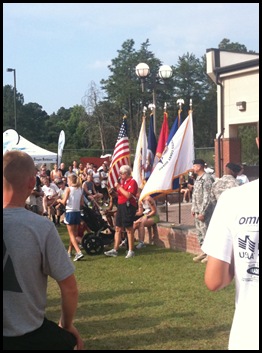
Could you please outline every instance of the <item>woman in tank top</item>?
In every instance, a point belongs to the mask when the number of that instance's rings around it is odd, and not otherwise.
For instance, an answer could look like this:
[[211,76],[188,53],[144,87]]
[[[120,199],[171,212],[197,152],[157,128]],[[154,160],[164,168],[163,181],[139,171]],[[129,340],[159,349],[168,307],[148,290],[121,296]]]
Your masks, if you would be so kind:
[[[139,201],[138,205],[138,209],[136,214],[139,218],[134,222],[133,226],[134,230],[138,229],[138,234],[139,244],[135,247],[138,249],[145,247],[144,241],[145,235],[145,227],[149,227],[159,222],[159,216],[157,212],[157,207],[155,201],[152,197],[148,195],[141,201]],[[138,199],[142,190],[140,188],[137,195]]]
[[69,185],[66,189],[64,193],[63,199],[58,199],[57,202],[63,204],[66,208],[64,223],[66,224],[70,239],[68,251],[69,257],[71,257],[72,245],[74,248],[76,253],[75,256],[74,261],[78,261],[84,256],[81,251],[77,242],[76,238],[78,235],[78,228],[81,221],[81,216],[80,209],[83,204],[84,206],[83,194],[81,185],[79,183],[78,178],[75,174],[68,175],[68,185]]

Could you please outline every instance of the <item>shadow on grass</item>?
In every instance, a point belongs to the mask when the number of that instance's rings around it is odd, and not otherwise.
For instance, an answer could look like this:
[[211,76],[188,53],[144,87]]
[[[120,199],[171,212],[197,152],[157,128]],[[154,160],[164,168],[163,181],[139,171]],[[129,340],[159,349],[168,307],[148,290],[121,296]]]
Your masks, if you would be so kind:
[[[169,322],[166,318],[138,316],[134,319],[124,318],[113,320],[115,319],[99,321],[90,321],[82,325],[78,324],[80,331],[86,329],[88,333],[85,345],[88,350],[101,350],[105,349],[110,350],[127,350],[150,349],[150,347],[155,347],[155,349],[180,349],[191,350],[220,349],[218,342],[210,347],[210,339],[216,341],[216,337],[220,336],[221,334],[228,335],[230,325],[215,325],[209,328],[203,327],[189,327],[181,325],[177,322]],[[164,320],[164,327],[161,327]],[[205,346],[203,342],[207,342]]]
[[[208,309],[198,312],[198,309],[182,308],[182,310],[172,308],[167,315],[166,306],[171,298],[167,297],[163,300],[156,298],[151,298],[151,301],[142,299],[149,294],[151,290],[140,288],[130,289],[120,289],[116,290],[92,291],[80,293],[78,313],[75,323],[80,332],[84,333],[83,337],[85,342],[86,349],[91,350],[113,350],[152,349],[179,349],[184,350],[226,349],[225,345],[230,328],[230,324],[222,324],[211,317]],[[49,308],[54,306],[55,310],[52,311],[52,315],[59,316],[59,299],[49,300]],[[223,341],[219,343],[217,337],[220,338],[221,334],[226,337]],[[138,295],[142,300],[137,302]],[[172,304],[177,307],[177,303]]]

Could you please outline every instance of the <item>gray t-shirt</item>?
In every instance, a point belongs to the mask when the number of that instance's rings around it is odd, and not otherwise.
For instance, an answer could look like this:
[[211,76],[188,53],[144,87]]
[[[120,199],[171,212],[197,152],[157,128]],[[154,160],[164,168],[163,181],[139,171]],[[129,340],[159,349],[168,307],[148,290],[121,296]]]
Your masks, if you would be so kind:
[[47,297],[47,291],[48,275],[57,281],[63,280],[74,273],[74,267],[68,256],[66,249],[53,223],[44,217],[36,214],[23,208],[8,208],[3,210],[3,336],[19,336],[29,332],[33,331],[41,326],[44,320]]

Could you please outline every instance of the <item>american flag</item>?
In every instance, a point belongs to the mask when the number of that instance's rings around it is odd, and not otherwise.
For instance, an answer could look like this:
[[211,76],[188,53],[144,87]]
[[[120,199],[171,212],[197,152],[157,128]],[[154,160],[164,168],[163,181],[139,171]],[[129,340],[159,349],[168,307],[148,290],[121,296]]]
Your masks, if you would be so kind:
[[113,188],[119,177],[119,170],[122,165],[130,165],[130,156],[129,141],[127,133],[127,129],[126,116],[125,117],[124,115],[122,124],[120,128],[119,134],[117,140],[109,169],[108,176],[108,181],[109,187]]

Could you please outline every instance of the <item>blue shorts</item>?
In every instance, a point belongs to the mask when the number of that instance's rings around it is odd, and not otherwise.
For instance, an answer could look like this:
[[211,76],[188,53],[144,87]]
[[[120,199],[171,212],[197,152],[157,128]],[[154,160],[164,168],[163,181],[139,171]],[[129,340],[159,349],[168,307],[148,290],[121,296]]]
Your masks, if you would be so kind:
[[79,225],[81,221],[81,215],[80,211],[74,211],[72,212],[66,212],[65,215],[64,223],[70,225]]

